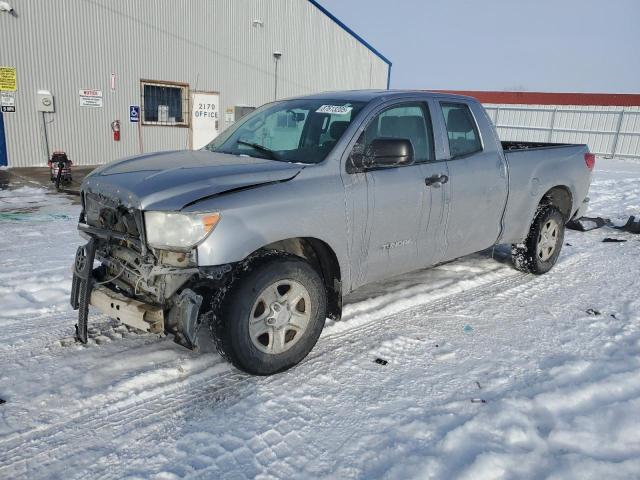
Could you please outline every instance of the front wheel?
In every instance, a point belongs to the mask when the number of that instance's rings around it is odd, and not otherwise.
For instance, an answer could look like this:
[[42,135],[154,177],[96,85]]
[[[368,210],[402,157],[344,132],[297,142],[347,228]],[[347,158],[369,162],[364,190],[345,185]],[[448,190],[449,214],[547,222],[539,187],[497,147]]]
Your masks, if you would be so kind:
[[529,233],[523,245],[512,245],[512,258],[514,266],[519,270],[530,273],[543,274],[550,270],[556,263],[563,244],[565,226],[564,217],[557,208],[550,206],[544,206],[539,209],[531,225]]
[[283,371],[297,364],[309,353],[316,343],[324,326],[326,315],[326,293],[323,281],[317,272],[303,259],[290,254],[275,252],[266,252],[245,262],[236,272],[215,314],[213,334],[221,352],[238,368],[252,374],[269,375]]

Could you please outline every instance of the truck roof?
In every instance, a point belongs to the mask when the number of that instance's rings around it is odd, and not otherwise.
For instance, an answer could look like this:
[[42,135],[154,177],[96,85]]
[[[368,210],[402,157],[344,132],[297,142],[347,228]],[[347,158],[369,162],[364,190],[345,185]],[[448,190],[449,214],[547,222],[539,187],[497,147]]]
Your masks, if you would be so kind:
[[425,90],[383,90],[368,89],[364,90],[354,90],[332,91],[298,97],[291,97],[295,98],[326,99],[337,100],[341,100],[362,101],[367,102],[379,98],[385,98],[389,99],[415,96],[416,94],[425,95],[434,98],[460,98],[460,99],[476,101],[473,97],[446,93],[442,93]]

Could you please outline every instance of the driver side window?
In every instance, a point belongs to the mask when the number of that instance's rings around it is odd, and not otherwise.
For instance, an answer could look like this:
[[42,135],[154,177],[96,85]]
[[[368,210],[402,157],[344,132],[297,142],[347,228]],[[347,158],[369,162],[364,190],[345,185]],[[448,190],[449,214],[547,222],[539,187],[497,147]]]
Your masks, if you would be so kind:
[[380,113],[369,123],[357,142],[356,148],[364,152],[369,144],[376,138],[398,138],[409,139],[413,146],[415,163],[434,161],[435,157],[433,136],[431,122],[426,106],[418,103],[412,103],[392,107]]

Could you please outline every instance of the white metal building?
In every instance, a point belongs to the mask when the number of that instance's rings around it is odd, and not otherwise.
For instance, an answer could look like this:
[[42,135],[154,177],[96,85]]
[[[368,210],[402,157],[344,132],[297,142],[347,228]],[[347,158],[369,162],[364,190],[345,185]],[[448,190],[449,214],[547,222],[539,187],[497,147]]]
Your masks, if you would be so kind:
[[14,12],[0,12],[0,84],[2,107],[0,118],[0,164],[13,167],[44,166],[51,151],[64,149],[76,165],[95,165],[142,152],[199,147],[208,142],[249,107],[255,107],[277,98],[333,90],[388,87],[391,64],[387,59],[314,0],[71,0],[59,1],[9,0]]

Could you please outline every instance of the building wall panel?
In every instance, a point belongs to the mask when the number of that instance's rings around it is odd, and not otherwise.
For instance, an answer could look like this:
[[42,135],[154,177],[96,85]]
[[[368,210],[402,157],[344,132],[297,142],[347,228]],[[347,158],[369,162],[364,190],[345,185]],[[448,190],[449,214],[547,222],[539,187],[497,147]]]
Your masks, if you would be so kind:
[[491,104],[490,104],[484,104],[502,140],[567,143],[586,143],[591,151],[601,155],[640,158],[640,106],[570,105]]
[[[35,109],[36,90],[49,89],[55,97],[56,113],[44,115],[50,149],[64,149],[77,164],[92,165],[139,153],[138,127],[128,121],[128,105],[140,103],[140,79],[189,83],[191,90],[219,91],[221,110],[237,105],[258,106],[273,99],[275,66],[272,53],[277,50],[283,53],[278,69],[278,98],[332,90],[387,87],[388,64],[307,0],[84,0],[66,0],[62,2],[45,2],[38,0],[12,0],[19,17],[0,15],[0,65],[18,67],[17,112],[5,116],[9,163],[13,167],[46,165],[43,118]],[[190,132],[188,128],[168,126],[141,126],[143,151],[182,149],[189,145]],[[104,106],[100,108],[79,107],[78,89],[102,89]],[[120,119],[122,129],[121,142],[113,142],[109,123]],[[116,89],[110,90],[110,76],[116,73]],[[262,20],[263,26],[252,27],[252,20]]]

